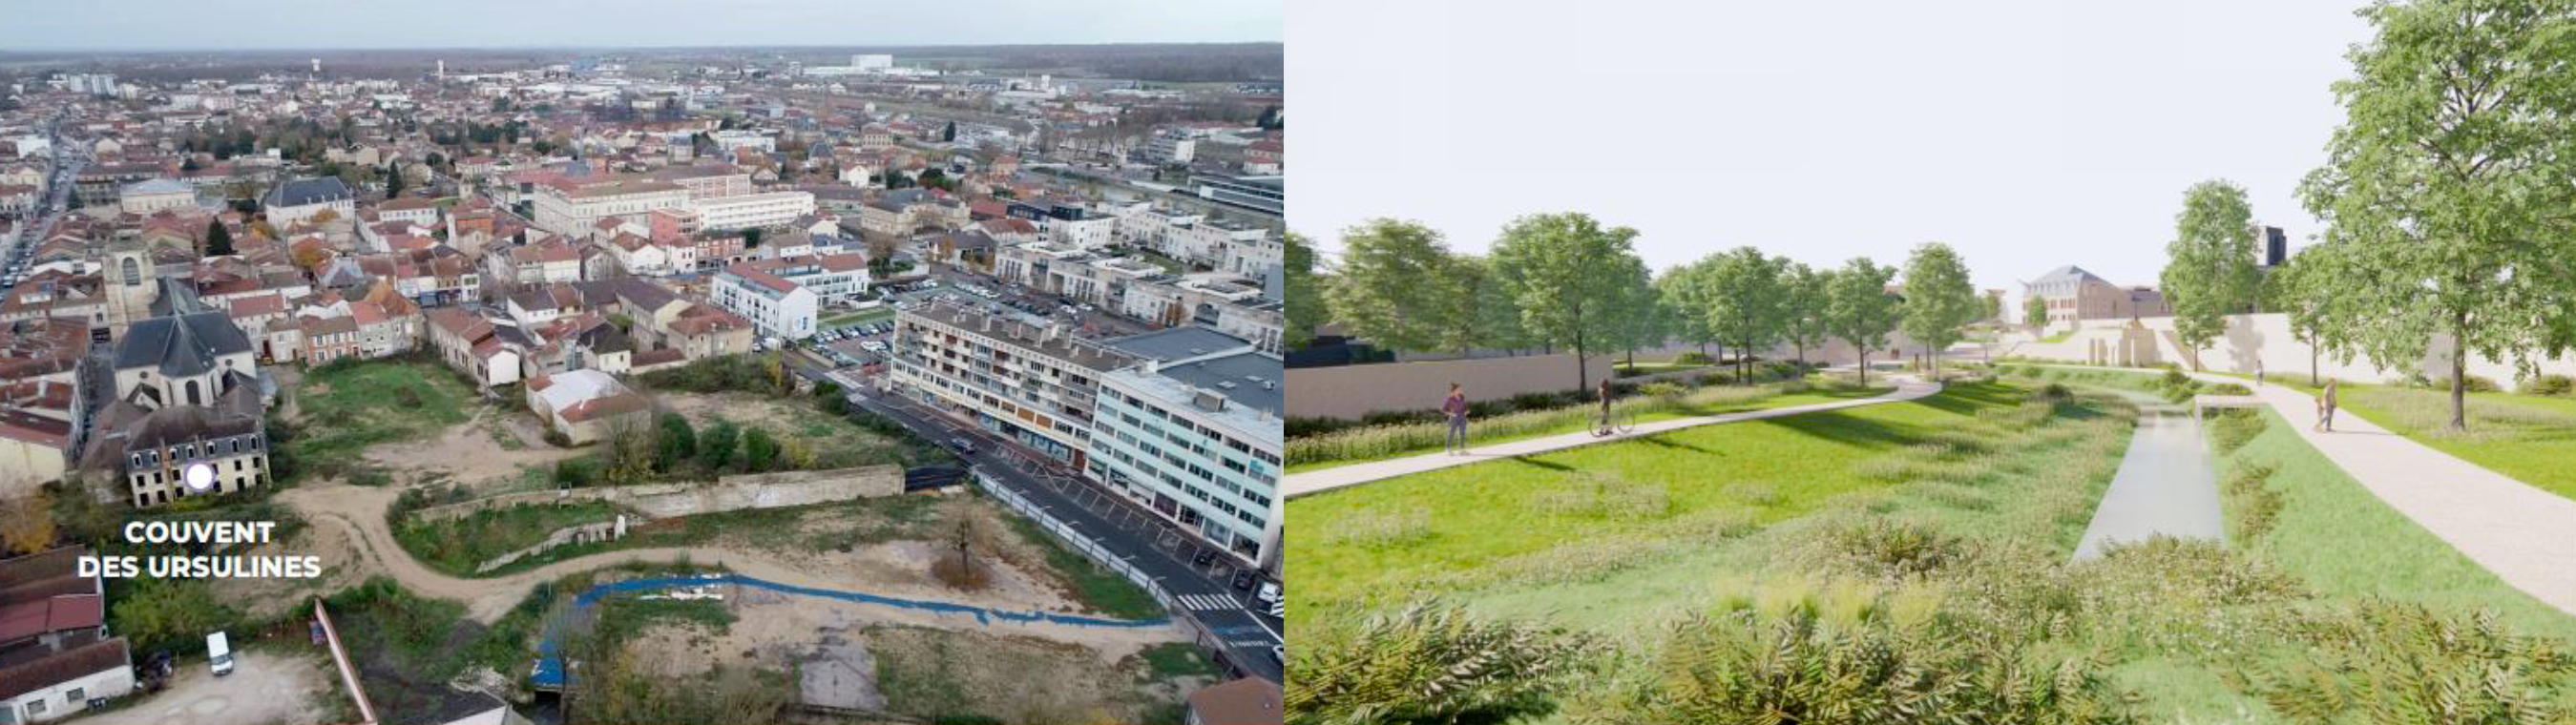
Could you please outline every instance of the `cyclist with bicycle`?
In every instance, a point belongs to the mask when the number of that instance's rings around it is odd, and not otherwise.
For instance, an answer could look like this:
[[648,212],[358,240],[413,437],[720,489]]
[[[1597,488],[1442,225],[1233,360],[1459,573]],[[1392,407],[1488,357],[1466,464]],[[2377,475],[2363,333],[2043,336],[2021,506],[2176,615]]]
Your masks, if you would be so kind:
[[1606,436],[1611,434],[1614,430],[1611,414],[1612,406],[1611,383],[1610,378],[1606,377],[1599,382],[1597,389],[1597,395],[1599,402],[1599,426],[1597,435]]

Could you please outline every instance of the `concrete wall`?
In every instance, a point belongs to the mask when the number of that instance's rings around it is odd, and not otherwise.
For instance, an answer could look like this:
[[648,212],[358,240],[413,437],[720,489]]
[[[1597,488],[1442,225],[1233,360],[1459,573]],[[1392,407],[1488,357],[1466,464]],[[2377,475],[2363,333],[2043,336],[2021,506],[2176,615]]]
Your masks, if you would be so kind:
[[[2190,367],[2195,355],[2203,369],[2214,372],[2253,373],[2259,363],[2268,375],[2307,377],[2311,368],[2311,347],[2293,336],[2287,314],[2230,315],[2225,334],[2197,353],[2183,349],[2175,337],[2172,317],[2143,318],[2138,322],[2156,335],[2158,358]],[[2090,321],[2066,340],[2054,343],[2027,341],[2011,345],[2008,354],[2037,359],[2083,362],[2095,340],[2115,345],[2127,320]],[[2318,375],[2368,384],[2394,382],[2405,378],[2404,365],[2382,363],[2358,354],[2347,364],[2329,352],[2315,359]],[[2448,336],[2436,336],[2422,357],[2411,362],[2415,369],[2438,381],[2448,380],[2452,345]],[[2516,369],[2514,360],[2493,360],[2472,353],[2467,363],[2467,374],[2485,377],[2507,387],[2514,385]],[[2576,375],[2576,358],[2561,357],[2538,361],[2542,373]]]
[[698,482],[586,488],[499,495],[455,504],[422,509],[411,514],[424,522],[457,519],[481,511],[522,505],[605,501],[655,519],[734,510],[786,507],[896,495],[903,493],[903,469],[896,466],[871,466],[833,470],[785,472],[725,476],[712,483]]
[[1576,360],[1573,354],[1546,355],[1293,369],[1287,370],[1287,415],[1294,417],[1358,418],[1379,411],[1437,410],[1453,382],[1462,385],[1470,401],[1505,400],[1517,394],[1588,389],[1612,373],[1612,355],[1593,356],[1579,385],[1576,380]]

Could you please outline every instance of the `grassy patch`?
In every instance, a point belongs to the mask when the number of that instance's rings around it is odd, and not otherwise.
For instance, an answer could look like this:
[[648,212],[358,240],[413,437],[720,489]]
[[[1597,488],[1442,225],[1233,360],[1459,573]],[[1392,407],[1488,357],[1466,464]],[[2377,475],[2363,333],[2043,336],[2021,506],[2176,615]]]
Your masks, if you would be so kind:
[[1043,551],[1049,569],[1058,576],[1074,598],[1093,610],[1112,617],[1131,619],[1145,619],[1164,615],[1164,609],[1151,595],[1122,576],[1101,566],[1057,541],[1034,522],[1024,517],[1013,515],[1007,517],[1011,527],[1021,538]]
[[[1687,429],[1632,441],[1452,468],[1291,500],[1288,520],[1301,543],[1291,572],[1298,603],[1359,601],[1403,595],[1447,576],[1526,568],[1533,572],[1598,569],[1602,557],[1624,557],[1652,542],[1727,535],[1807,514],[1838,496],[1875,491],[1908,480],[1976,481],[2002,448],[1967,432],[1982,414],[1999,420],[2020,410],[2023,388],[2007,384],[1967,382],[1924,400]],[[1616,501],[1606,504],[1568,499],[1588,487]],[[1393,531],[1389,535],[1353,536],[1354,531]],[[1662,502],[1654,503],[1647,487],[1659,487]],[[1400,514],[1393,524],[1375,521]]]
[[2466,396],[2467,432],[2447,431],[2450,415],[2448,390],[2429,390],[2372,385],[2344,385],[2338,393],[2342,408],[2400,435],[2558,495],[2576,499],[2576,433],[2576,399],[2503,393],[2471,393]]
[[1143,663],[1142,674],[1148,681],[1155,681],[1194,676],[1212,677],[1219,674],[1215,666],[1200,648],[1190,643],[1163,643],[1146,647],[1135,656]]
[[477,576],[476,568],[501,556],[539,544],[556,531],[571,526],[614,520],[619,512],[614,506],[597,501],[565,504],[531,504],[478,512],[464,517],[436,522],[414,520],[398,522],[395,534],[399,543],[415,558],[437,570],[456,576]]
[[[1742,387],[1715,385],[1686,393],[1640,394],[1614,403],[1614,413],[1633,416],[1641,422],[1787,407],[1878,396],[1889,388],[1811,387],[1803,381]],[[1292,439],[1287,450],[1290,473],[1428,453],[1445,447],[1446,422],[1372,426]],[[1598,408],[1590,404],[1529,411],[1471,420],[1469,434],[1471,447],[1590,430],[1598,423]]]
[[310,370],[295,393],[299,413],[293,437],[283,445],[294,458],[315,467],[357,460],[366,448],[380,443],[426,439],[467,419],[478,398],[448,370],[421,361],[373,360],[329,364]]

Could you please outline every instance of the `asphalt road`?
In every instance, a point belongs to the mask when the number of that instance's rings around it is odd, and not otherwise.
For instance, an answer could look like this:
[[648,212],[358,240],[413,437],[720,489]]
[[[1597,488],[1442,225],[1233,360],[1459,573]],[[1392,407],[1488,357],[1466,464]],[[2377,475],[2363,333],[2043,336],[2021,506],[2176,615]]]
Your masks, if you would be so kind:
[[889,418],[936,442],[965,435],[977,440],[977,452],[965,459],[1000,485],[1014,491],[1085,536],[1123,554],[1126,561],[1154,578],[1181,608],[1207,626],[1223,642],[1223,664],[1243,673],[1282,683],[1283,668],[1271,649],[1282,644],[1281,621],[1267,616],[1266,607],[1253,602],[1250,593],[1233,589],[1228,583],[1234,572],[1248,564],[1229,555],[1218,556],[1208,568],[1192,563],[1203,542],[1126,499],[1076,475],[1035,452],[895,396],[851,394],[852,403]]

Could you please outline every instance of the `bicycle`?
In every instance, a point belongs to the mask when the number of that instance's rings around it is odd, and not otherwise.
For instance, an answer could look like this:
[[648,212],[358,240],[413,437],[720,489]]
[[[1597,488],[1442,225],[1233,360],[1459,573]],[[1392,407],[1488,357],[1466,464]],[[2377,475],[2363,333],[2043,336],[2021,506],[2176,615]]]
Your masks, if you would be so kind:
[[1614,410],[1602,419],[1596,421],[1594,432],[1595,437],[1606,437],[1633,433],[1637,424],[1636,413],[1631,410]]

